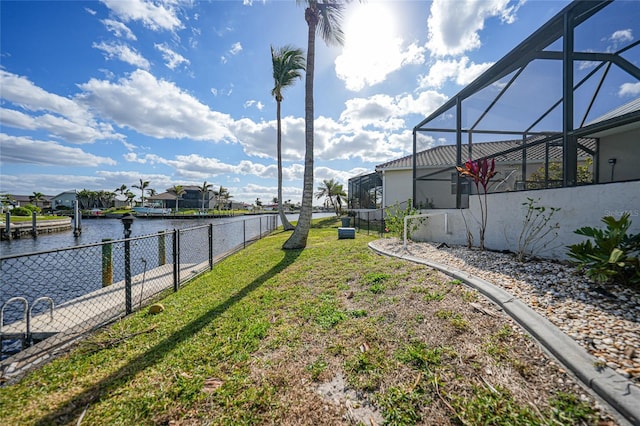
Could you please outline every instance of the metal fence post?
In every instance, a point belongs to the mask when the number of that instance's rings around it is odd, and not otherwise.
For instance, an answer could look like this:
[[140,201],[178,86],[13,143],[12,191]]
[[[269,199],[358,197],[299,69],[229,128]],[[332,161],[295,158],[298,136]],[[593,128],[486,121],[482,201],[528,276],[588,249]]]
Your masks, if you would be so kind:
[[112,250],[112,244],[107,242],[111,241],[111,239],[103,239],[102,242],[106,244],[102,244],[102,287],[110,286],[113,282],[113,273]]
[[158,266],[162,266],[166,264],[166,235],[164,231],[160,231],[159,233],[158,242]]
[[125,256],[125,297],[126,313],[127,315],[132,313],[132,296],[131,292],[132,288],[131,269],[130,243],[130,239],[126,238],[124,242]]
[[209,256],[209,266],[210,270],[213,270],[213,223],[210,223],[208,227],[208,236]]
[[259,235],[258,239],[261,239],[262,237],[262,217],[260,217],[259,220]]
[[243,220],[243,248],[246,248],[246,220]]
[[177,229],[174,229],[173,248],[173,282],[174,292],[177,292],[179,288],[179,233]]

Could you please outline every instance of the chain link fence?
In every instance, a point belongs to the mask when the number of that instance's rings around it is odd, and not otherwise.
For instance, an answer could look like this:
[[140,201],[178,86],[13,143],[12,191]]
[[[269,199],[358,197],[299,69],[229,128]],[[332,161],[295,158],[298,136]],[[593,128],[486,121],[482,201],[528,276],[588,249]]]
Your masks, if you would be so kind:
[[350,225],[357,229],[358,232],[366,232],[367,235],[379,235],[381,238],[386,233],[385,216],[385,211],[382,209],[378,209],[374,210],[349,210],[350,221]]
[[128,314],[158,299],[161,293],[168,291],[178,291],[185,283],[204,272],[212,270],[215,262],[276,230],[278,223],[276,214],[164,232],[119,240],[106,240],[98,243],[28,254],[0,257],[0,337],[2,359],[51,336],[83,333]]

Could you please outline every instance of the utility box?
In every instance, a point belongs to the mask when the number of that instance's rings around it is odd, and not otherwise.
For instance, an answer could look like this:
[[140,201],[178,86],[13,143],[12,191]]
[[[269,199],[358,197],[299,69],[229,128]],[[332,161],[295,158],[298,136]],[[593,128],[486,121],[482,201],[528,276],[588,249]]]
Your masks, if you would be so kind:
[[338,239],[355,239],[355,228],[345,227],[339,227],[338,230]]
[[350,221],[351,218],[347,216],[348,217],[341,217],[342,227],[350,227]]

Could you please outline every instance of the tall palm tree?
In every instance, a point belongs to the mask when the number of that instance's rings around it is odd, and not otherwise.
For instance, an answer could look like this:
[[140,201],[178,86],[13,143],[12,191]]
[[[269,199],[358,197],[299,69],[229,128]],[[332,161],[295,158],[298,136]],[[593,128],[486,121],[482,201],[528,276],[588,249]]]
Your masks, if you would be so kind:
[[114,192],[124,196],[127,192],[128,186],[124,184],[123,184],[118,188],[116,188]]
[[44,199],[44,194],[39,192],[33,192],[33,195],[29,196],[30,201],[37,207],[39,207],[38,204],[38,202]]
[[133,188],[136,188],[141,190],[141,196],[140,198],[141,202],[141,206],[144,207],[144,204],[145,196],[144,196],[146,188],[149,186],[150,182],[148,181],[144,181],[143,179],[139,179],[139,184],[137,185],[132,185]]
[[228,188],[224,188],[223,186],[220,186],[219,191],[213,191],[217,193],[218,201],[219,205],[221,201],[228,202],[230,198],[234,198],[230,194]]
[[333,180],[335,179],[331,179],[329,180],[323,180],[323,182],[317,189],[316,198],[321,199],[319,198],[325,197],[327,205],[331,205],[335,211],[336,215],[340,215],[342,210],[342,205],[346,198],[346,194],[343,188],[343,185]]
[[182,185],[175,185],[172,187],[167,189],[167,193],[168,191],[176,196],[176,214],[178,211],[178,201],[181,195],[185,194],[186,192],[183,187]]
[[205,210],[204,205],[205,201],[205,197],[206,195],[209,191],[212,186],[212,184],[208,183],[205,180],[203,184],[199,189],[202,195],[202,211],[204,212]]
[[342,17],[345,4],[336,0],[298,0],[298,4],[302,3],[306,4],[305,13],[305,19],[308,25],[308,40],[306,66],[305,91],[305,161],[302,202],[297,226],[292,234],[282,247],[286,249],[298,249],[306,247],[307,239],[311,224],[313,196],[314,148],[314,110],[313,87],[315,60],[315,39],[316,31],[319,31],[322,38],[328,44],[342,45],[344,41],[344,34],[341,28]]
[[135,198],[135,194],[132,192],[128,190],[124,194],[130,207],[132,207],[133,201]]
[[[305,68],[305,63],[302,50],[288,45],[276,50],[271,46],[272,66],[273,70],[274,86],[270,94],[275,97],[277,104],[277,157],[278,179],[278,200],[282,200],[282,160],[281,103],[283,99],[282,92],[285,88],[293,85],[297,78],[302,78],[302,72]],[[278,212],[285,231],[295,229],[289,222],[284,213],[284,209],[282,203],[278,203]]]

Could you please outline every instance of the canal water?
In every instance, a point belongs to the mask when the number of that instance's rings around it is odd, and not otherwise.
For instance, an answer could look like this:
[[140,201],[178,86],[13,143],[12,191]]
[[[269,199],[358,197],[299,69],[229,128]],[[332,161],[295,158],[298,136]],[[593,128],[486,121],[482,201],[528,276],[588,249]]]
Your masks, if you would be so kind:
[[[6,256],[52,250],[100,242],[104,239],[111,239],[115,240],[124,238],[124,230],[121,220],[116,218],[82,219],[82,233],[77,238],[71,230],[55,233],[39,235],[35,238],[29,237],[0,242],[0,256]],[[153,234],[163,231],[189,228],[213,223],[217,225],[240,220],[246,220],[257,216],[236,216],[227,218],[177,219],[136,218],[131,228],[131,237]],[[225,227],[216,227],[222,229]]]
[[[120,219],[113,218],[97,218],[93,219],[82,219],[82,234],[76,238],[71,230],[57,233],[40,235],[35,238],[29,237],[8,241],[0,241],[0,256],[9,256],[21,254],[52,250],[100,242],[104,239],[111,239],[115,240],[124,238],[124,229]],[[163,231],[178,229],[184,229],[208,224],[221,225],[232,222],[246,220],[251,220],[259,216],[253,215],[241,215],[227,218],[170,219],[144,218],[135,218],[131,230],[132,237],[154,234]],[[314,213],[313,218],[333,216],[332,213]],[[297,220],[298,215],[286,215],[291,222]],[[225,226],[216,226],[217,232],[224,232]]]
[[[15,303],[5,304],[11,297],[21,297],[26,299],[30,305],[37,305],[34,314],[45,311],[48,304],[35,302],[41,297],[50,297],[56,306],[101,288],[103,245],[92,245],[107,239],[117,240],[113,243],[113,282],[124,280],[123,247],[124,228],[120,219],[113,218],[83,219],[81,236],[76,237],[69,231],[0,242],[0,255],[4,258],[0,262],[0,306],[7,304],[0,317],[4,325],[22,318],[21,304]],[[131,275],[144,274],[148,267],[165,263],[159,261],[158,232],[180,230],[180,264],[199,264],[209,258],[207,225],[213,224],[213,256],[216,257],[242,245],[245,239],[252,240],[273,227],[273,216],[243,215],[229,218],[165,219],[135,218],[131,228]],[[169,259],[173,251],[171,247],[172,236],[167,236],[166,255]],[[5,340],[0,355],[7,350]],[[293,215],[288,218],[295,221],[298,215]],[[314,217],[325,217],[331,214],[322,214]],[[83,246],[73,250],[69,248]]]

